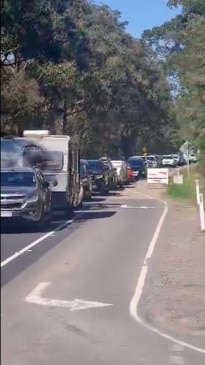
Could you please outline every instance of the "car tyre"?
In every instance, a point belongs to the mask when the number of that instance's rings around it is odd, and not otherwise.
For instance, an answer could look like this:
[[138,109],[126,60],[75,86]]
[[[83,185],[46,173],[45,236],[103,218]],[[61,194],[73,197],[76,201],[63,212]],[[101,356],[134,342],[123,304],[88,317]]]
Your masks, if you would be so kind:
[[46,215],[45,212],[44,207],[42,207],[39,221],[35,222],[36,229],[41,232],[45,230],[45,225],[48,220],[49,222],[49,218],[46,219]]
[[74,215],[74,206],[72,205],[73,206],[68,206],[65,210],[64,214],[65,218],[69,220],[72,219],[73,219]]

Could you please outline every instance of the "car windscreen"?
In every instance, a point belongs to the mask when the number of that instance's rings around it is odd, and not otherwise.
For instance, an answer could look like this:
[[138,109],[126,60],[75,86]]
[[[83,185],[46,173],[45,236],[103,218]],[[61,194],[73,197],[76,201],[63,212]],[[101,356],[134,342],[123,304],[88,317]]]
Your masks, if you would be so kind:
[[155,157],[151,156],[147,156],[147,160],[155,162],[156,158],[155,160]]
[[32,172],[18,172],[14,171],[8,172],[2,172],[1,170],[1,187],[35,187],[36,185],[36,181],[35,174]]
[[113,162],[112,160],[112,164],[114,167],[118,167],[122,166],[123,161],[122,163],[122,161],[118,161],[114,160]]
[[128,161],[128,162],[131,168],[132,167],[143,167],[144,165],[144,161],[141,159],[131,159],[129,160]]
[[96,170],[100,170],[102,169],[102,165],[101,165],[100,161],[96,160],[88,160],[88,164],[89,168],[91,171]]
[[173,156],[171,155],[165,155],[164,154],[163,159],[173,159]]
[[39,168],[44,171],[51,171],[62,170],[63,168],[63,161],[64,157],[63,152],[59,151],[47,151],[31,149],[24,149],[23,154],[23,166],[35,166]]

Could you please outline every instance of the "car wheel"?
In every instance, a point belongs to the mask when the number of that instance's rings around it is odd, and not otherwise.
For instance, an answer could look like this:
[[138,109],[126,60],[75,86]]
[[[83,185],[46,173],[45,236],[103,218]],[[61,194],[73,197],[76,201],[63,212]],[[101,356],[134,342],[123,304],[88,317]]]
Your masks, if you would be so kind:
[[79,209],[83,207],[83,199],[82,199],[79,204],[78,206],[78,210]]
[[108,195],[109,193],[109,186],[104,185],[101,190],[101,194],[104,195]]
[[35,222],[35,226],[38,231],[44,231],[45,227],[45,224],[47,220],[46,221],[46,216],[45,212],[44,207],[42,207],[40,216],[39,221]]
[[72,219],[73,219],[74,215],[74,207],[73,205],[71,206],[67,206],[66,210],[65,208],[64,214],[65,218],[69,220]]

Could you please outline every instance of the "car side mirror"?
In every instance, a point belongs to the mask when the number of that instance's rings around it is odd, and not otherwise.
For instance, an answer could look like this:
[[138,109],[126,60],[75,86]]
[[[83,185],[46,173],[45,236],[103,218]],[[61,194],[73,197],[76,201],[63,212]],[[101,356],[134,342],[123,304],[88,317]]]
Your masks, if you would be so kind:
[[52,186],[55,187],[58,185],[58,181],[55,179],[53,179],[52,182]]
[[44,188],[48,188],[50,185],[50,183],[46,180],[43,185]]

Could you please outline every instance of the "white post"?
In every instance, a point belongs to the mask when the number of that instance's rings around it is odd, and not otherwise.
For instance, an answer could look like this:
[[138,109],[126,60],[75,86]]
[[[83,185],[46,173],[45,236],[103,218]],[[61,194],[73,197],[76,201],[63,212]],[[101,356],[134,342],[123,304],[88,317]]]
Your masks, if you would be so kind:
[[196,190],[196,195],[197,205],[201,204],[200,203],[200,189],[199,180],[197,180],[199,179],[195,180]]
[[189,155],[189,148],[187,148],[187,159],[188,157],[187,165],[188,179],[189,181],[190,175],[190,168]]
[[199,207],[200,223],[202,233],[204,230],[205,232],[205,221],[204,206],[203,195],[204,194],[200,193],[200,202]]

